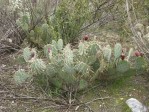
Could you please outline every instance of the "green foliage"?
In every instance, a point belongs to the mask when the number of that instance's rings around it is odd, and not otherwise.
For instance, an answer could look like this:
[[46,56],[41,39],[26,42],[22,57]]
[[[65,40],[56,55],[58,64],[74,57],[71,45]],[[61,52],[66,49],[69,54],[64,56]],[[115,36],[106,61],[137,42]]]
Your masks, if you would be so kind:
[[60,52],[63,48],[63,40],[61,39],[59,39],[57,43],[57,47]]
[[71,49],[69,44],[67,44],[64,49],[63,52],[64,59],[64,63],[67,65],[72,65],[73,63],[73,59],[74,55],[73,57],[73,51]]
[[46,68],[46,66],[44,62],[40,59],[36,59],[31,63],[31,67],[32,71],[34,71],[38,74],[43,73]]
[[26,62],[23,56],[21,55],[20,55],[14,60],[19,64],[26,64]]
[[25,82],[27,78],[31,77],[25,72],[26,71],[21,69],[17,71],[14,76],[14,81],[15,79],[16,84],[21,84]]
[[[55,86],[64,90],[68,90],[70,86],[74,87],[74,90],[78,89],[82,89],[86,87],[86,86],[90,84],[91,74],[94,75],[94,74],[98,69],[100,66],[100,62],[98,58],[98,56],[96,56],[97,52],[100,51],[100,47],[101,47],[98,42],[94,41],[88,42],[83,42],[85,43],[80,42],[79,45],[84,45],[84,49],[86,49],[86,52],[81,53],[80,51],[82,48],[80,47],[75,51],[71,49],[70,44],[67,44],[64,48],[63,45],[63,40],[61,39],[57,40],[59,41],[54,41],[53,39],[52,43],[44,46],[44,53],[47,59],[48,59],[46,63],[36,57],[33,58],[35,59],[31,59],[30,57],[32,50],[28,48],[25,48],[23,54],[25,60],[26,58],[26,62],[29,62],[30,69],[31,67],[31,72],[33,75],[36,74],[35,77],[39,75],[42,74],[42,75],[47,77],[51,84],[55,85]],[[46,80],[45,83],[47,83]],[[91,70],[93,69],[94,71]]]
[[46,44],[50,43],[51,41],[50,35],[49,26],[47,23],[44,23],[41,27],[41,37],[42,41]]
[[136,57],[135,64],[135,68],[138,70],[143,68],[144,66],[145,61],[143,57]]
[[36,53],[35,49],[31,49],[28,47],[26,47],[23,51],[23,56],[25,61],[27,62],[32,61],[30,60],[36,57]]
[[130,66],[128,62],[123,60],[121,61],[117,64],[117,66],[116,70],[119,72],[123,73],[127,72],[130,68]]
[[79,51],[79,55],[83,55],[86,51],[85,52],[86,48],[85,50],[85,44],[82,42],[80,42],[78,48],[79,48],[78,53]]
[[[52,51],[51,48],[52,48],[51,44],[48,44],[44,46],[43,50],[46,57],[47,58],[49,59],[52,55]],[[50,49],[51,52],[49,52]]]
[[100,49],[101,47],[99,44],[95,43],[94,43],[90,45],[87,50],[87,53],[92,56],[95,56]]
[[37,8],[32,8],[34,9],[30,12],[27,12],[30,14],[23,13],[23,14],[16,22],[18,26],[19,26],[27,33],[28,37],[27,39],[29,43],[36,44],[41,47],[42,47],[46,44],[49,44],[53,40],[63,39],[65,45],[66,44],[69,42],[73,42],[78,38],[81,28],[87,23],[90,18],[91,14],[91,11],[89,5],[89,1],[87,0],[74,0],[76,1],[61,0],[52,15],[46,15],[46,17],[40,20],[41,23],[37,23],[38,16],[40,17],[41,15],[41,10],[40,6],[37,6]]
[[147,66],[147,64],[144,58],[142,57],[136,57],[135,62],[135,67],[137,74],[141,74],[146,70]]
[[56,31],[58,35],[57,36],[58,38],[62,38],[65,44],[69,42],[72,42],[77,38],[82,27],[87,21],[89,18],[89,4],[88,0],[77,0],[73,1],[63,0],[59,3],[59,5],[56,10],[55,13],[54,17],[51,19],[50,24],[54,29],[54,31]]
[[30,21],[28,16],[25,14],[20,18],[21,19],[16,20],[16,24],[22,28],[25,32],[28,32],[29,28]]
[[[102,75],[108,71],[112,71],[110,72],[114,75],[119,74],[119,76],[126,73],[130,70],[134,68],[128,59],[126,59],[122,60],[119,55],[120,50],[121,49],[121,45],[120,44],[116,44],[114,49],[117,49],[119,52],[115,51],[116,56],[118,61],[112,61],[116,59],[111,58],[112,54],[112,49],[108,44],[107,46],[102,48],[102,47],[99,42],[95,40],[91,41],[87,41],[81,42],[78,44],[78,48],[74,49],[71,48],[70,43],[63,47],[63,41],[64,40],[60,39],[57,41],[53,40],[51,44],[48,44],[44,46],[44,53],[46,58],[44,62],[42,59],[38,59],[36,55],[34,58],[30,58],[30,57],[32,50],[28,48],[28,47],[24,49],[23,55],[25,60],[29,63],[29,68],[30,68],[29,72],[33,75],[35,79],[39,76],[38,82],[42,83],[44,85],[54,85],[54,87],[58,88],[64,91],[70,91],[70,88],[72,88],[71,91],[77,91],[85,89],[85,88],[91,84],[91,82],[98,78]],[[136,68],[134,69],[139,69],[143,67],[144,66],[143,57],[137,57],[136,60]],[[15,78],[17,76],[18,79],[25,75],[25,72],[23,75],[16,72]],[[130,49],[130,50],[128,54],[129,59],[132,53],[132,49]],[[20,79],[20,83],[25,80]],[[35,50],[32,51],[36,54]]]
[[81,79],[79,83],[79,90],[83,90],[84,88],[88,87],[88,82],[82,79]]

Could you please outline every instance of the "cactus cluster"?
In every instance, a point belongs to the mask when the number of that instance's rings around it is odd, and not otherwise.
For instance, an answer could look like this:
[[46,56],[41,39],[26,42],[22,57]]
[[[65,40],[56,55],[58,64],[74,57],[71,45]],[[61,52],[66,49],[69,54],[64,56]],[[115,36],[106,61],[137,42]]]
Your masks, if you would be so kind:
[[[134,53],[136,57],[135,60],[135,66],[132,67],[136,70],[145,68],[145,62],[143,57],[143,53],[138,51],[136,51],[134,52],[133,48],[130,48],[128,52],[128,53],[123,51],[122,46],[120,43],[116,43],[113,50],[114,50],[114,62],[113,59],[111,57],[112,53],[112,49],[111,49],[110,45],[107,45],[107,46],[103,48],[103,55],[105,59],[108,63],[109,63],[113,62],[111,63],[115,65],[111,67],[115,67],[114,66],[116,67],[116,71],[122,73],[124,73],[130,70],[132,66],[130,65],[132,64],[130,60],[130,59],[133,55],[133,53]],[[126,55],[127,53],[127,57]]]
[[[100,42],[96,41],[85,41],[81,42],[78,44],[78,48],[74,49],[71,48],[70,43],[65,46],[63,45],[63,41],[64,40],[60,39],[57,41],[53,40],[51,44],[48,44],[44,46],[44,53],[46,58],[46,62],[41,59],[37,58],[37,54],[35,49],[25,48],[23,53],[23,57],[27,63],[28,61],[31,71],[29,72],[36,76],[41,74],[46,77],[48,82],[44,83],[49,83],[57,87],[68,91],[69,88],[72,87],[76,90],[80,90],[86,88],[90,83],[92,81],[98,77],[102,73],[107,70],[111,67],[116,70],[116,72],[124,73],[131,69],[130,57],[132,56],[133,50],[131,47],[126,58],[126,53],[123,52],[122,47],[120,43],[117,43],[113,49],[108,45],[104,47],[100,45]],[[24,81],[29,76],[25,77],[26,72],[22,71],[17,71],[15,76],[14,77],[16,81],[16,82],[20,83]],[[141,70],[144,66],[144,58],[142,57],[137,57],[136,60],[136,64],[135,68]],[[111,55],[114,54],[114,59]],[[24,77],[19,80],[17,80],[21,77]],[[112,54],[112,49],[114,51]]]
[[[38,59],[36,54],[33,60],[32,54],[32,53],[37,54],[35,50],[33,49],[28,48],[28,47],[24,49],[23,56],[26,62],[29,62],[30,67],[32,72],[30,73],[37,74],[37,75],[40,74],[46,75],[49,79],[48,79],[53,85],[57,86],[62,89],[68,89],[71,84],[71,86],[75,85],[78,89],[82,89],[88,85],[90,81],[92,73],[93,74],[94,74],[100,66],[100,62],[97,55],[96,55],[101,49],[101,47],[96,41],[92,42],[80,42],[78,48],[79,49],[73,50],[70,45],[71,44],[67,44],[64,48],[63,44],[63,40],[61,39],[57,40],[59,41],[54,41],[53,39],[52,43],[44,46],[44,53],[48,61],[49,62],[45,62],[41,59]],[[32,58],[32,62],[31,60]]]

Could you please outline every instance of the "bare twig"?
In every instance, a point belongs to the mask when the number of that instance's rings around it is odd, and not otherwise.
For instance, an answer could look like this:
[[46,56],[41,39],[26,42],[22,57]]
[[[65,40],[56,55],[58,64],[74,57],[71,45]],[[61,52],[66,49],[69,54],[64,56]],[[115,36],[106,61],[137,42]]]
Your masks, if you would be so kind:
[[[148,48],[145,44],[145,43],[140,35],[138,35],[137,31],[136,31],[132,22],[131,15],[130,11],[129,4],[128,0],[126,0],[126,9],[128,17],[128,21],[133,35],[135,36],[133,37],[132,38],[140,50],[144,52],[149,53],[149,49]],[[145,54],[145,58],[147,59],[148,62],[149,60],[149,56],[148,58]],[[133,13],[135,13],[134,10]]]
[[102,98],[97,98],[85,103],[85,104],[89,104],[98,100],[104,100],[112,98],[110,97],[104,97]]
[[102,98],[97,98],[87,102],[83,103],[82,103],[75,108],[76,111],[81,107],[85,105],[85,106],[89,104],[99,100],[104,100],[112,98],[110,97],[104,97]]
[[37,97],[23,96],[18,97],[14,96],[10,97],[4,97],[0,98],[2,100],[40,100],[44,101],[42,100],[46,101],[50,101],[56,104],[68,106],[69,105],[63,102],[63,101],[49,98],[43,98]]

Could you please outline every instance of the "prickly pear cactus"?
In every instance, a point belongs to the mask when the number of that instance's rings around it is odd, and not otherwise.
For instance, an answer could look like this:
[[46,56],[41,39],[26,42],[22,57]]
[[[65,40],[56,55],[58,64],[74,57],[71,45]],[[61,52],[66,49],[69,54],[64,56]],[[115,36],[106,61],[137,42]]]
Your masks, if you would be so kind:
[[83,74],[81,75],[85,75],[88,76],[91,70],[90,66],[87,66],[89,65],[83,62],[77,62],[76,66],[75,64],[75,69],[77,72]]
[[43,43],[47,43],[48,44],[51,40],[49,30],[49,25],[45,23],[45,24],[42,25],[42,40],[45,42]]
[[82,42],[80,42],[78,46],[78,49],[79,55],[83,55],[86,51],[85,44]]
[[69,65],[73,64],[73,59],[74,55],[73,57],[73,52],[70,47],[70,43],[69,45],[68,43],[64,49],[63,53],[64,57],[64,62]]
[[48,45],[45,45],[43,49],[44,50],[44,54],[48,60],[49,59],[52,57],[52,45],[50,44],[46,44]]
[[123,73],[127,72],[130,68],[130,65],[127,61],[123,60],[119,62],[118,63],[116,69],[117,71]]
[[28,77],[29,79],[30,75],[29,75],[24,71],[26,70],[21,69],[17,71],[16,70],[14,77],[14,81],[15,79],[16,84],[21,84],[25,82]]
[[23,56],[26,62],[30,62],[32,60],[30,59],[36,58],[36,53],[35,49],[31,49],[28,47],[26,47],[23,51]]
[[56,76],[57,72],[58,73],[57,69],[55,65],[50,63],[50,65],[49,63],[46,67],[46,74],[51,78],[55,76]]
[[52,45],[57,48],[57,42],[54,40],[52,40]]
[[76,77],[75,76],[76,72],[73,66],[65,65],[64,66],[60,72],[60,76],[59,74],[60,79],[62,79],[66,85],[69,84],[74,84],[76,81]]
[[100,46],[98,44],[94,43],[90,45],[89,46],[87,50],[88,55],[94,55],[95,56],[100,49]]
[[136,57],[135,64],[135,69],[137,70],[141,70],[142,69],[143,70],[144,69],[146,65],[145,61],[143,57]]
[[55,40],[52,40],[52,44],[48,44],[44,46],[44,53],[47,58],[50,59],[51,59],[53,54],[55,56],[60,52],[62,52],[63,48],[63,40],[61,39],[59,39],[57,43]]
[[63,72],[64,70],[66,74],[67,73],[69,75],[74,76],[76,73],[74,66],[70,66],[67,64],[66,63],[62,69]]
[[110,60],[112,51],[110,46],[109,45],[107,46],[103,49],[103,55],[105,59],[109,62]]
[[32,62],[31,66],[32,70],[33,71],[38,74],[43,73],[46,68],[46,64],[40,59],[36,59],[36,60]]
[[57,48],[60,52],[63,48],[63,40],[61,39],[59,39],[57,43]]
[[35,34],[34,30],[31,30],[29,34],[30,37],[34,37],[35,35]]
[[21,19],[19,19],[16,21],[17,25],[21,27],[23,30],[28,32],[29,28],[29,25],[30,21],[28,16],[27,15],[23,15]]
[[133,48],[130,48],[130,49],[128,53],[127,59],[129,62],[129,60],[133,53]]
[[96,61],[97,60],[98,60],[96,55],[90,55],[92,56],[84,57],[85,60],[83,61],[89,65],[91,65],[95,63]]
[[53,55],[57,55],[58,54],[57,43],[55,40],[52,40],[52,45],[51,43]]
[[120,43],[116,43],[118,44],[115,44],[114,49],[114,56],[115,60],[119,58],[121,56],[122,52],[122,47]]

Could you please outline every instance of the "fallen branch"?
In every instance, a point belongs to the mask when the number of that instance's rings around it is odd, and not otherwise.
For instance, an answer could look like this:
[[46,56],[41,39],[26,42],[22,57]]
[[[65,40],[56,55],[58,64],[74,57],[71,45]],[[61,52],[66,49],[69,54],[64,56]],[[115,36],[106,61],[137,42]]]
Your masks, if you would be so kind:
[[69,105],[60,100],[52,99],[47,98],[33,97],[28,96],[24,97],[25,96],[21,97],[17,97],[13,96],[14,97],[4,97],[0,98],[2,100],[37,100],[50,101],[55,103],[56,104],[67,106]]
[[82,103],[75,108],[75,112],[76,111],[82,106],[86,106],[89,107],[87,105],[94,102],[98,100],[104,100],[112,98],[110,97],[104,97],[102,98],[97,98],[87,102],[83,103]]

